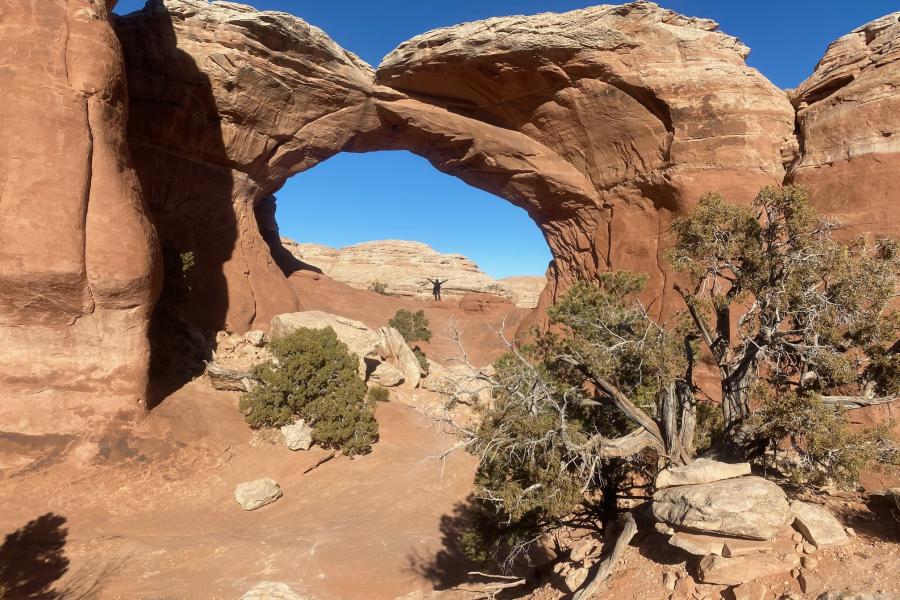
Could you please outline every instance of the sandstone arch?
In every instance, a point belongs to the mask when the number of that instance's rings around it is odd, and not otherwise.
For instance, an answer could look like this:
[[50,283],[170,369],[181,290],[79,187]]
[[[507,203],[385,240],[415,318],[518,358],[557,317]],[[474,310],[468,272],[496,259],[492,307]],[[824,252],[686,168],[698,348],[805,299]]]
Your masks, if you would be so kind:
[[[125,51],[131,98],[130,144],[143,173],[145,193],[163,237],[176,236],[198,213],[190,187],[201,181],[207,195],[221,195],[222,221],[233,218],[236,235],[195,238],[206,273],[224,272],[225,293],[216,285],[201,286],[228,300],[221,323],[206,323],[239,331],[297,306],[251,218],[253,206],[279,188],[288,177],[340,151],[406,149],[426,157],[439,169],[527,209],[544,234],[555,258],[554,274],[560,285],[611,268],[655,269],[653,295],[663,291],[665,272],[657,267],[657,254],[669,220],[711,187],[747,200],[761,185],[780,182],[784,176],[782,153],[793,141],[793,109],[784,94],[743,62],[747,49],[706,20],[686,18],[648,3],[595,7],[561,15],[500,18],[431,32],[402,44],[375,70],[339,47],[321,31],[288,14],[257,12],[245,7],[192,0],[167,0],[119,21],[117,29]],[[200,297],[202,315],[218,315],[217,300]],[[208,256],[211,248],[235,245],[228,258]],[[196,102],[197,90],[205,85],[209,102]],[[153,119],[161,113],[169,115],[161,127]],[[194,224],[190,235],[203,235]]]
[[[890,208],[897,149],[898,17],[895,13],[852,32],[832,45],[815,74],[789,97],[744,63],[748,49],[707,20],[684,17],[648,2],[589,8],[559,15],[497,18],[428,32],[401,45],[375,70],[334,43],[324,32],[288,14],[259,12],[236,3],[199,0],[153,0],[142,12],[111,20],[97,0],[51,0],[51,8],[37,16],[26,1],[9,4],[0,32],[14,42],[0,47],[0,109],[8,126],[2,130],[0,273],[0,379],[28,388],[6,412],[19,418],[28,404],[61,391],[84,391],[89,399],[68,395],[72,405],[89,412],[98,392],[108,407],[136,406],[146,383],[148,314],[159,288],[159,255],[151,221],[163,241],[198,254],[192,315],[200,326],[240,331],[300,304],[261,236],[256,208],[291,175],[343,151],[407,149],[427,157],[436,167],[525,208],[543,232],[555,257],[546,305],[555,290],[613,267],[651,272],[651,295],[665,295],[667,274],[660,261],[669,222],[710,188],[746,202],[761,185],[791,180],[810,185],[815,201],[859,230],[898,233]],[[38,139],[48,122],[64,133],[63,148],[36,146],[34,163],[22,163],[17,141]],[[39,46],[48,48],[48,69],[36,73],[15,61]],[[37,218],[27,199],[52,194],[47,219]],[[55,183],[39,156],[42,152],[78,191]],[[125,136],[125,74],[131,111]],[[46,89],[56,90],[68,105],[46,97]],[[69,58],[84,69],[65,73]],[[141,181],[143,205],[131,165]]]

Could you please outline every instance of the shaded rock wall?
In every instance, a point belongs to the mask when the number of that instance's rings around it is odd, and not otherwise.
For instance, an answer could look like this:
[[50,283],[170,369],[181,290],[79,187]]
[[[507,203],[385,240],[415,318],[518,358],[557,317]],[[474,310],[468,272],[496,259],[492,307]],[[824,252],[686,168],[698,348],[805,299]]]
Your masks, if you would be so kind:
[[23,430],[40,430],[54,420],[56,425],[76,416],[86,418],[105,407],[138,409],[147,384],[147,321],[159,287],[156,237],[145,213],[125,137],[127,98],[120,45],[109,23],[104,0],[51,1],[11,0],[0,6],[0,248],[0,376],[3,398],[0,407],[0,423]]

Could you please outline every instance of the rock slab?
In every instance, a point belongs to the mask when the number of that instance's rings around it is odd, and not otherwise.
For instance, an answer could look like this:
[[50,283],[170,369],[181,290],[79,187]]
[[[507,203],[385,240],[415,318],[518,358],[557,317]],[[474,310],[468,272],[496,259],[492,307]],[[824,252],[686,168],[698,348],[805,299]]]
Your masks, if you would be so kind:
[[235,499],[241,506],[244,510],[251,511],[276,501],[283,495],[281,489],[275,480],[264,478],[238,484],[235,489],[234,493]]
[[656,519],[673,526],[696,531],[761,540],[771,539],[792,521],[793,515],[784,493],[778,485],[759,477],[751,476],[702,484],[665,488],[654,493],[652,510]]
[[749,475],[751,471],[749,463],[726,463],[704,458],[700,458],[687,465],[664,469],[657,475],[656,484],[657,489],[674,486],[707,483]]
[[800,501],[795,499],[790,506],[792,512],[795,518],[794,525],[808,541],[817,547],[846,544],[849,540],[849,536],[845,532],[844,528],[828,510],[821,506]]
[[709,584],[728,585],[738,585],[786,572],[800,565],[800,557],[789,549],[785,552],[761,553],[733,558],[712,555],[704,557],[699,563],[698,574],[701,582]]

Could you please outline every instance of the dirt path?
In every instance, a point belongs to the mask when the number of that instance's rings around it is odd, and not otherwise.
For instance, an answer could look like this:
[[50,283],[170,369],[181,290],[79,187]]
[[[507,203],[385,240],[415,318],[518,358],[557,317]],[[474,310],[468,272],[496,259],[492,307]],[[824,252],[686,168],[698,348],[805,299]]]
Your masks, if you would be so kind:
[[[19,465],[4,471],[0,493],[0,533],[8,534],[47,512],[66,520],[58,528],[67,530],[62,551],[71,564],[56,586],[83,590],[95,584],[94,599],[235,599],[260,580],[282,581],[318,600],[393,599],[418,589],[429,590],[436,583],[420,572],[443,547],[441,520],[469,493],[475,463],[463,454],[453,454],[444,466],[431,458],[453,444],[453,438],[437,430],[433,422],[405,406],[394,403],[379,404],[377,415],[382,437],[371,454],[354,460],[340,457],[303,476],[303,471],[326,454],[323,450],[293,453],[282,446],[250,446],[251,433],[237,412],[235,395],[214,391],[198,380],[169,397],[132,436],[125,431],[90,442],[69,440],[48,457],[46,440],[17,440],[14,447],[0,445],[0,459],[15,452]],[[261,477],[277,479],[285,497],[255,512],[242,511],[231,495],[236,483]],[[38,524],[42,538],[62,537],[46,519]],[[30,447],[32,456],[42,456],[43,464],[24,464]]]

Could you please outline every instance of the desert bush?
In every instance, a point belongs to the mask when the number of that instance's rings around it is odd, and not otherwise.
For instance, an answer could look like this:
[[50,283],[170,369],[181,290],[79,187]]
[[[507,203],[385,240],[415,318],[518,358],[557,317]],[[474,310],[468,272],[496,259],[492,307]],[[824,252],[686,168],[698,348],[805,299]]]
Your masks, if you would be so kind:
[[370,282],[370,289],[375,292],[382,295],[389,295],[387,291],[388,284],[383,282],[378,281]]
[[253,371],[260,383],[241,397],[240,408],[251,427],[279,426],[291,423],[295,417],[301,418],[314,427],[313,440],[321,446],[339,448],[348,455],[367,452],[377,437],[377,426],[372,405],[366,401],[367,387],[357,374],[358,360],[337,337],[332,328],[318,329],[301,328],[289,335],[270,343],[275,359],[257,366]]
[[418,359],[422,372],[427,374],[429,367],[426,355],[419,345],[412,344],[413,342],[420,341],[429,341],[433,333],[429,330],[429,322],[423,311],[419,310],[414,312],[404,309],[400,309],[395,313],[394,317],[389,320],[388,324],[399,332],[411,347],[411,349]]
[[832,407],[825,404],[817,393],[791,391],[781,394],[773,394],[753,416],[759,432],[766,437],[774,448],[785,439],[801,459],[790,475],[797,483],[820,485],[829,481],[841,487],[852,487],[858,480],[859,471],[864,469],[897,467],[900,456],[888,435],[888,425],[851,431],[845,412],[840,406]]
[[385,402],[389,401],[390,397],[390,391],[385,387],[380,385],[376,385],[368,389],[368,397],[371,401],[376,402]]
[[404,338],[408,344],[418,341],[429,341],[433,333],[428,328],[429,322],[423,311],[419,310],[414,312],[404,309],[400,309],[395,313],[394,317],[389,320],[388,324],[399,332]]

